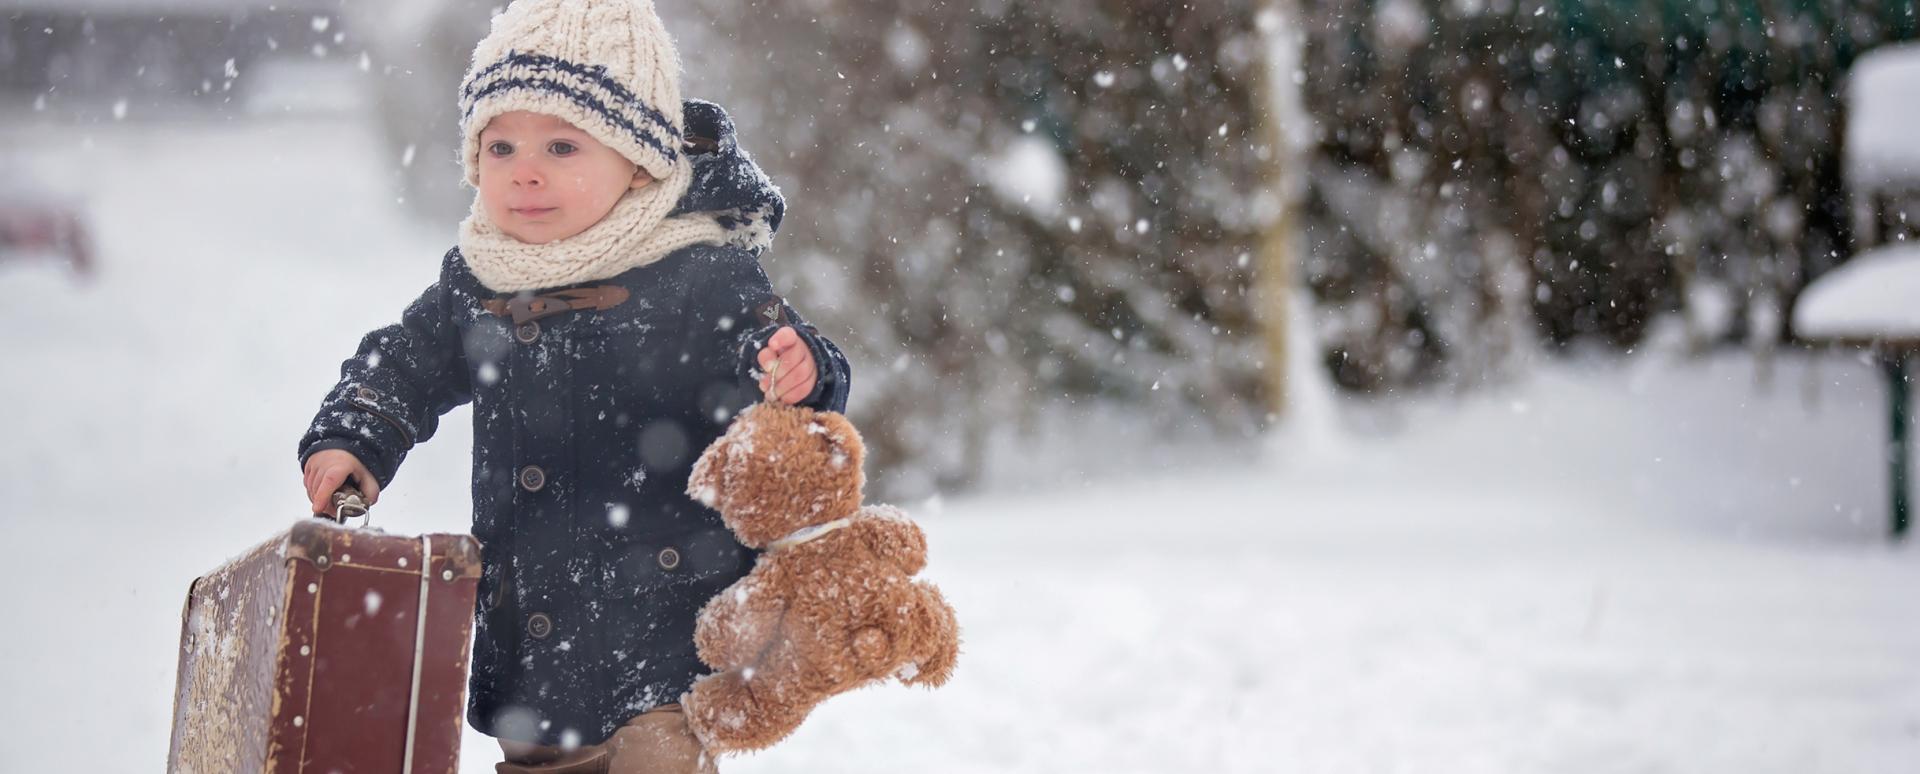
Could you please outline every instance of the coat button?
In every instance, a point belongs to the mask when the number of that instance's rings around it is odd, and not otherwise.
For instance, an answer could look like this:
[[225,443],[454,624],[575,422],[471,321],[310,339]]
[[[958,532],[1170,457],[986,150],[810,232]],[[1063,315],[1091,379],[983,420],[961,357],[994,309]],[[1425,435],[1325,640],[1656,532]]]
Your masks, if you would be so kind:
[[681,561],[681,557],[678,551],[672,547],[667,547],[660,550],[657,556],[657,562],[662,569],[671,571],[678,567]]
[[553,625],[550,617],[544,613],[534,613],[528,617],[527,628],[528,634],[535,639],[546,639],[552,632]]
[[528,492],[536,492],[542,489],[546,481],[544,471],[539,467],[532,464],[521,469],[518,475],[518,484]]
[[537,321],[527,321],[516,326],[514,333],[517,340],[523,344],[532,344],[540,336],[540,327]]
[[377,391],[369,387],[361,386],[356,389],[355,393],[356,397],[365,402],[374,403],[378,402],[380,395]]

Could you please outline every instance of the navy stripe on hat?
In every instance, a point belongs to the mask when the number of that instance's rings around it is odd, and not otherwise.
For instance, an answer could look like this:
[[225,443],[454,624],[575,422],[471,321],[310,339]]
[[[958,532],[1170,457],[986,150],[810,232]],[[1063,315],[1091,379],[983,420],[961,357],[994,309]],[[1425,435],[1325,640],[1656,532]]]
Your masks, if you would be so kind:
[[[528,91],[558,94],[597,114],[661,154],[670,163],[677,162],[682,135],[660,112],[607,75],[603,67],[582,65],[551,56],[510,52],[506,57],[476,73],[462,88],[462,123],[470,120],[479,103],[487,97],[510,91]],[[530,74],[524,77],[495,78],[505,72],[518,76],[520,67]],[[643,119],[653,125],[644,129],[635,118]]]
[[645,117],[677,140],[681,139],[679,132],[665,115],[629,90],[617,80],[607,74],[604,65],[584,65],[561,58],[539,54],[510,51],[505,57],[475,73],[469,78],[462,91],[463,101],[472,98],[480,83],[504,68],[515,66],[523,66],[534,72],[553,70],[587,79],[594,85],[608,92],[615,102],[630,104]]

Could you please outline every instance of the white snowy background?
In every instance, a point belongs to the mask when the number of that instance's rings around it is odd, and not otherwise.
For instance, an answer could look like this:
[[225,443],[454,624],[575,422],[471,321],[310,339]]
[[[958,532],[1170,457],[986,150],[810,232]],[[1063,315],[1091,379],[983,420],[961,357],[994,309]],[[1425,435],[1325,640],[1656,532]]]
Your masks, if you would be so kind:
[[[977,493],[903,504],[929,531],[933,578],[958,608],[966,638],[957,678],[937,692],[884,686],[829,701],[787,744],[725,765],[727,772],[1909,772],[1920,770],[1920,551],[1886,540],[1885,395],[1876,365],[1851,352],[1782,352],[1766,367],[1741,354],[1688,355],[1678,331],[1662,331],[1632,355],[1539,359],[1509,383],[1468,396],[1351,402],[1307,377],[1292,417],[1253,457],[1127,431],[1123,422],[1074,424],[1057,444],[1017,459],[1029,474]],[[261,89],[259,117],[236,122],[181,115],[78,124],[14,113],[0,119],[0,167],[11,181],[84,206],[99,255],[90,279],[24,255],[0,264],[0,407],[0,623],[0,771],[156,771],[166,755],[181,601],[190,579],[305,514],[293,444],[360,334],[389,320],[432,278],[453,226],[408,220],[379,172],[386,152],[349,89],[285,112]],[[377,524],[398,533],[465,529],[469,415],[461,408],[410,459],[376,511]],[[487,772],[499,756],[489,740],[469,733],[463,771]],[[353,74],[345,68],[288,75],[308,88]]]

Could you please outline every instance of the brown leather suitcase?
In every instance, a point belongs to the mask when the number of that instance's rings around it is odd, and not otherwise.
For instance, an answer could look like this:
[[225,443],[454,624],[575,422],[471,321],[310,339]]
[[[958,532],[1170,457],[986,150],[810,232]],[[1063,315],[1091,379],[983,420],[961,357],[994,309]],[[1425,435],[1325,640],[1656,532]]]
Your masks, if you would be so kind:
[[192,583],[185,606],[168,771],[183,774],[243,773],[252,774],[453,774],[457,770],[475,592],[481,570],[478,544],[470,535],[397,536],[314,518],[303,521]]

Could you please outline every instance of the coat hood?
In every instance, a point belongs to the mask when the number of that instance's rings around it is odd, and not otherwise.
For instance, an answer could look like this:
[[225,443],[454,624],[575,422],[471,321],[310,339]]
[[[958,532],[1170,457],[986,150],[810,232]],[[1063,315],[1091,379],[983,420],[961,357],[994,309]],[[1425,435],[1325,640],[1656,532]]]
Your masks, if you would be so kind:
[[743,248],[758,256],[769,247],[784,215],[785,203],[780,190],[739,144],[733,122],[723,108],[712,102],[691,99],[683,101],[686,142],[693,171],[691,184],[669,216],[699,213],[710,214],[727,231],[727,244]]

